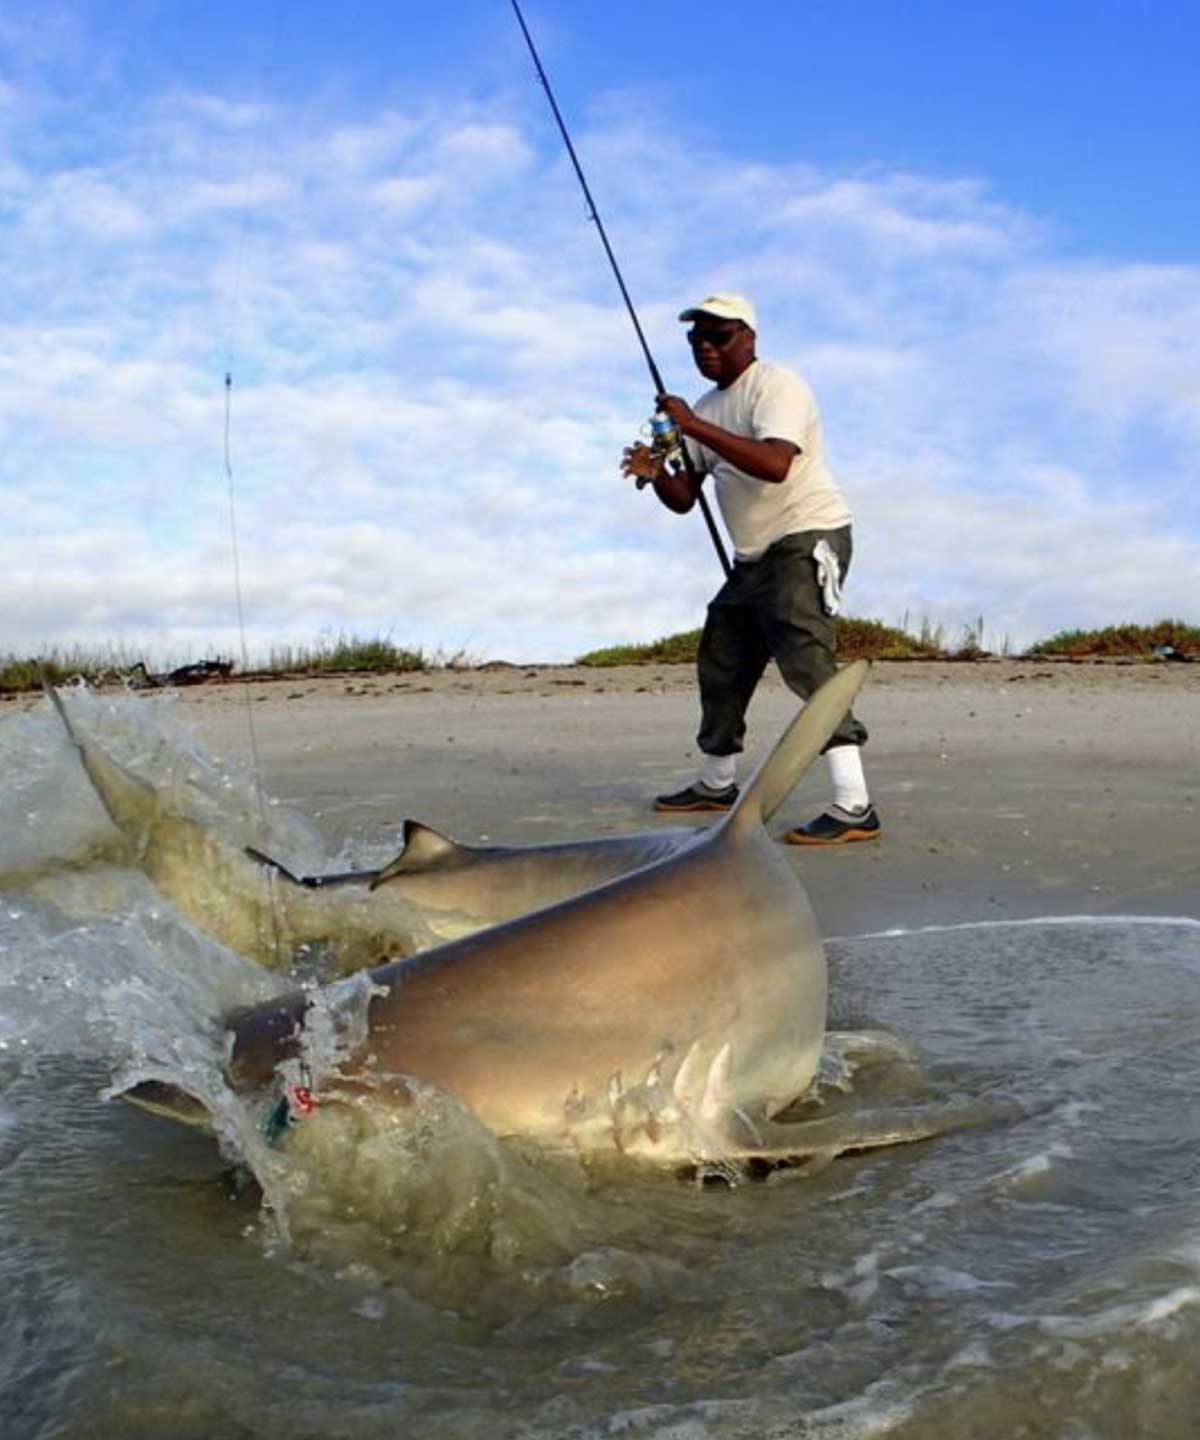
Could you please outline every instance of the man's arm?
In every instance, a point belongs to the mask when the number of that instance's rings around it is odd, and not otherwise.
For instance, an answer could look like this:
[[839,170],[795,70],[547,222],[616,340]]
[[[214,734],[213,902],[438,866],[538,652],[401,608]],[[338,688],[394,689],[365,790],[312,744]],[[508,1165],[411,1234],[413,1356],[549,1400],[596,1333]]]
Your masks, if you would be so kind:
[[777,438],[755,439],[736,435],[702,419],[679,396],[659,395],[656,405],[673,420],[681,433],[714,452],[743,472],[768,483],[781,483],[788,475],[793,460],[800,448],[792,442]]

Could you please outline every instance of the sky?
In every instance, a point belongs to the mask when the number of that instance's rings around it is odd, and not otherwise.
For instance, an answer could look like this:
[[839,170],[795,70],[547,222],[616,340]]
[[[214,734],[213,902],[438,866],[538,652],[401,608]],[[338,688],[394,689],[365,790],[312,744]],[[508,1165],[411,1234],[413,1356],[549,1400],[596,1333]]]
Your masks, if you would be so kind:
[[[378,637],[447,658],[563,661],[599,645],[643,641],[697,626],[721,573],[700,515],[674,516],[620,477],[619,459],[654,407],[647,370],[508,0],[259,0],[5,1],[0,38],[0,658],[68,650],[138,652],[159,666],[220,655],[257,662],[279,648]],[[848,613],[1016,650],[1061,630],[1176,617],[1200,624],[1200,186],[1199,8],[1191,3],[884,3],[530,0],[523,7],[659,367],[676,394],[701,393],[676,313],[713,289],[742,291],[758,305],[760,354],[802,372],[821,403],[828,457],[856,518]]]

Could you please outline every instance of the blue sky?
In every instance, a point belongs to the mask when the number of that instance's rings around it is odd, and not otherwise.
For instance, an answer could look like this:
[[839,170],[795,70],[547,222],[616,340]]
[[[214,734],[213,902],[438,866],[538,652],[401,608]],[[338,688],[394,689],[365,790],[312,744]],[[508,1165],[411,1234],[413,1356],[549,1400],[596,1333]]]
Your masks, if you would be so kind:
[[[231,440],[244,603],[250,652],[345,632],[482,657],[564,659],[595,645],[695,626],[719,575],[699,518],[671,516],[619,479],[618,457],[650,409],[644,367],[507,1],[229,5],[13,3],[0,17],[0,654],[119,643],[165,660],[238,650],[223,435],[225,370],[234,374]],[[1062,628],[1199,613],[1200,269],[1196,252],[1199,12],[1185,5],[744,4],[736,11],[705,4],[530,1],[525,9],[659,363],[672,389],[699,393],[674,312],[713,287],[745,290],[759,303],[761,353],[802,370],[822,402],[830,457],[857,516],[850,612],[957,633],[982,618],[989,641],[1019,645]]]

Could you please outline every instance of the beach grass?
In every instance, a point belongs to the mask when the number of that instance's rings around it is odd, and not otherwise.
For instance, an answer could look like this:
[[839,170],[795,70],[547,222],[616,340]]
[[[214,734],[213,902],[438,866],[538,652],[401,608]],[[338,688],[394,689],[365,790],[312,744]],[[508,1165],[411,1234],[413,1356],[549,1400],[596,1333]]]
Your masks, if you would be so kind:
[[[263,664],[238,672],[264,678],[297,674],[324,675],[358,673],[401,673],[462,666],[463,656],[429,658],[422,650],[395,645],[390,637],[362,638],[344,634],[323,636],[311,645],[273,646]],[[0,694],[19,694],[39,690],[44,679],[55,686],[81,680],[93,686],[132,681],[142,685],[170,678],[170,668],[155,677],[141,654],[116,645],[90,651],[82,647],[53,649],[34,656],[0,655]]]
[[575,663],[581,666],[600,668],[637,664],[663,663],[667,664],[694,663],[701,631],[697,629],[660,638],[651,642],[617,645],[590,651],[576,658]]
[[[943,653],[939,637],[927,629],[917,636],[879,621],[847,618],[838,622],[838,651],[841,658],[914,659],[934,658]],[[578,665],[600,668],[619,665],[661,663],[694,663],[701,632],[696,629],[642,644],[619,645],[591,651],[577,658]]]
[[[943,627],[924,620],[914,633],[906,620],[898,627],[876,620],[846,617],[838,620],[838,654],[841,659],[982,661],[998,653],[984,644],[985,623],[983,616],[963,626],[956,641],[948,641]],[[1146,625],[1127,624],[1100,629],[1063,631],[1033,645],[1021,655],[1015,655],[1006,640],[997,652],[1007,658],[1059,658],[1082,659],[1133,658],[1148,660],[1163,658],[1166,649],[1175,657],[1200,659],[1200,627],[1169,619]],[[592,651],[577,658],[576,664],[595,667],[656,663],[694,663],[701,631],[691,630],[643,644],[618,645]]]
[[118,646],[110,646],[92,652],[79,646],[66,649],[53,648],[39,655],[22,657],[0,654],[0,693],[22,693],[40,689],[44,680],[54,686],[81,679],[90,684],[100,684],[127,673],[136,665],[140,657]]
[[[479,663],[462,651],[450,655],[397,645],[390,636],[367,638],[341,633],[324,635],[311,645],[274,646],[263,665],[237,671],[240,677],[272,678],[292,675],[389,674],[439,670],[471,670]],[[1147,625],[1123,624],[1092,630],[1061,630],[1012,658],[1085,660],[1089,659],[1200,660],[1200,627],[1178,619],[1165,619]],[[947,641],[943,627],[924,620],[914,631],[906,620],[896,627],[878,620],[846,617],[838,622],[838,651],[841,659],[982,661],[994,653],[984,647],[984,617],[963,627],[956,641]],[[169,674],[150,677],[140,654],[115,644],[92,651],[77,646],[25,656],[0,654],[0,695],[26,693],[40,689],[44,679],[57,686],[80,679],[94,686],[169,679]],[[701,632],[698,628],[646,642],[603,647],[577,657],[573,663],[590,668],[652,664],[694,664]],[[999,654],[1011,655],[1006,641]]]
[[1167,649],[1182,656],[1200,656],[1200,628],[1178,619],[1164,619],[1149,625],[1124,624],[1091,631],[1069,630],[1060,632],[1030,647],[1029,654],[1035,656],[1101,657],[1149,657]]
[[278,646],[271,649],[264,671],[269,674],[334,674],[372,672],[377,673],[406,673],[434,668],[434,663],[421,650],[397,646],[389,637],[361,638],[345,634],[323,638],[313,646]]

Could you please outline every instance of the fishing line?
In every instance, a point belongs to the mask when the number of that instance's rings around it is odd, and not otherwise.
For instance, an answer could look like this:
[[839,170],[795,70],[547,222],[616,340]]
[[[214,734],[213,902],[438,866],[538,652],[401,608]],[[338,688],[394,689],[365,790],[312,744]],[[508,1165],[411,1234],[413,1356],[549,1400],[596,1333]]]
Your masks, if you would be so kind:
[[[590,219],[594,222],[645,358],[657,395],[668,393],[651,352],[584,173],[547,76],[517,0],[511,0],[514,11],[586,201]],[[733,575],[730,563],[705,495],[699,487],[695,467],[681,438],[680,453],[685,470],[694,484],[698,503],[722,567],[727,577]]]
[[[249,680],[249,661],[244,610],[237,517],[236,488],[232,461],[231,432],[233,379],[231,369],[225,372],[224,441],[223,449],[228,498],[232,564],[243,677],[242,687],[252,760],[253,785],[259,817],[261,837],[264,845],[269,837],[266,802],[261,777],[262,773]],[[268,890],[272,929],[273,949],[277,965],[281,965],[281,935],[275,872],[268,868],[265,873]]]
[[[223,456],[226,479],[234,594],[241,660],[242,690],[251,758],[252,780],[262,843],[266,844],[269,834],[266,798],[262,782],[262,766],[254,717],[249,675],[250,666],[247,640],[238,526],[236,485],[232,456],[232,407],[234,356],[244,305],[243,294],[251,198],[249,193],[242,204],[234,245],[232,281],[229,288],[225,335]],[[281,964],[282,937],[275,873],[268,869],[266,875],[272,931],[272,944],[277,966]],[[247,175],[253,179],[258,161],[265,148],[261,128],[257,126],[250,146],[242,156]],[[277,54],[282,21],[282,5],[276,5],[270,54]],[[254,91],[261,92],[261,83]]]

